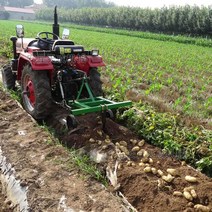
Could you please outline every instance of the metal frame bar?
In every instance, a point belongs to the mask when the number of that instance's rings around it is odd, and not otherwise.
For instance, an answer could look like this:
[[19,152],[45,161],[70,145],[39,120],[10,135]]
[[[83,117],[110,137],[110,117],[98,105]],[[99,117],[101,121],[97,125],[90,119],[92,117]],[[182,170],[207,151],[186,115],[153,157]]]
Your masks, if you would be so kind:
[[[71,111],[72,114],[77,116],[78,115],[86,114],[96,112],[100,112],[105,111],[109,109],[117,109],[117,108],[130,106],[132,105],[132,101],[116,102],[104,98],[102,97],[94,97],[94,96],[90,87],[87,80],[87,78],[86,76],[82,78],[82,84],[79,90],[76,100],[67,102],[69,103],[67,104],[72,108]],[[80,99],[82,92],[84,86],[85,86],[88,92],[89,96],[89,98],[84,99]]]

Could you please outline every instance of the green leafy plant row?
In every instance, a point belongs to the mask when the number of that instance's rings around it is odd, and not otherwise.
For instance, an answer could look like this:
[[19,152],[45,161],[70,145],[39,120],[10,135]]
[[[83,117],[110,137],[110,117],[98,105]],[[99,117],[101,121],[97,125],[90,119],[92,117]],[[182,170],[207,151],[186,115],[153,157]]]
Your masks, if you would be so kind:
[[199,126],[193,127],[189,127],[183,126],[179,116],[168,113],[159,113],[155,111],[152,107],[141,103],[137,103],[136,106],[119,114],[119,120],[124,123],[127,123],[127,126],[133,130],[141,137],[146,139],[152,144],[157,146],[163,149],[165,154],[166,153],[169,155],[186,161],[203,172],[212,177],[212,131],[203,128]]

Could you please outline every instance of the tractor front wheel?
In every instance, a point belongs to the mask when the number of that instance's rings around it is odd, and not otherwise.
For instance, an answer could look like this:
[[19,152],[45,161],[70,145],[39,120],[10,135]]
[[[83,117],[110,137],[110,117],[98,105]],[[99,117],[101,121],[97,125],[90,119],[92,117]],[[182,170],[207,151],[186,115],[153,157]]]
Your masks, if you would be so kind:
[[26,111],[33,117],[38,120],[46,118],[49,115],[52,102],[51,91],[49,79],[46,71],[33,71],[30,66],[25,66],[22,72],[21,82],[22,94],[23,105]]
[[90,69],[90,73],[89,75],[90,79],[89,84],[93,92],[94,96],[103,96],[102,82],[100,78],[100,74],[97,69],[98,68],[92,68]]
[[13,73],[10,65],[5,65],[2,69],[1,71],[2,75],[3,86],[7,89],[10,89],[15,90],[15,75]]

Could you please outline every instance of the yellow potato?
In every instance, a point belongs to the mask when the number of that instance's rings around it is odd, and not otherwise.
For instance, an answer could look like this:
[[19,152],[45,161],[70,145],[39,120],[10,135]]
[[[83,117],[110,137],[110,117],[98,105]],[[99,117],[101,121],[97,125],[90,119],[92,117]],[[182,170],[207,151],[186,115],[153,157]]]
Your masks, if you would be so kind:
[[138,146],[134,146],[136,147],[133,147],[131,151],[134,152],[138,152],[140,149],[140,147]]
[[151,168],[151,170],[153,174],[157,174],[157,169],[155,168]]
[[94,143],[96,141],[92,138],[90,138],[89,141],[90,143]]
[[142,147],[145,143],[144,139],[143,141],[142,139],[138,144],[139,147]]
[[206,206],[200,204],[196,204],[194,207],[195,210],[202,212],[209,212],[210,210],[210,208]]
[[122,146],[128,147],[127,146],[127,142],[125,141],[121,141],[118,143]]
[[170,175],[176,176],[177,174],[177,170],[172,168],[168,168],[170,169],[167,169],[167,173],[172,174]]
[[149,167],[145,167],[144,170],[144,172],[148,173],[151,172],[151,167],[147,166]]
[[187,200],[192,201],[193,199],[192,195],[189,193],[191,192],[185,191],[184,190],[183,195]]
[[188,176],[189,175],[185,176],[185,180],[191,183],[196,183],[197,182],[197,178],[196,177]]
[[145,150],[143,153],[143,157],[146,158],[150,157],[149,156],[149,153]]
[[159,168],[158,173],[160,176],[163,176],[163,170],[162,172]]
[[172,175],[168,174],[167,176],[163,175],[165,176],[162,176],[162,179],[167,182],[169,183],[173,181],[174,177]]
[[197,198],[197,195],[195,190],[193,188],[190,192],[193,198]]
[[183,193],[179,191],[174,191],[173,194],[174,196],[178,196],[179,197],[183,196]]

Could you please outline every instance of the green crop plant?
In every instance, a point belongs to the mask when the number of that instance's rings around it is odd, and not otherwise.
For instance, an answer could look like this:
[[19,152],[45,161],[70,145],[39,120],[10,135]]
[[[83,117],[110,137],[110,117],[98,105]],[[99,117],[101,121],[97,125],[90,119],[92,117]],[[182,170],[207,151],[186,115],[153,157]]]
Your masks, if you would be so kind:
[[[159,146],[167,152],[175,154],[188,161],[196,167],[204,167],[204,171],[209,171],[210,167],[207,158],[211,157],[211,118],[211,95],[212,89],[211,84],[212,80],[211,76],[212,68],[212,53],[210,45],[200,46],[176,42],[175,39],[183,39],[187,42],[190,39],[195,39],[194,43],[199,40],[194,38],[171,37],[157,34],[134,32],[125,30],[107,29],[84,26],[68,25],[66,23],[65,27],[71,28],[71,38],[75,43],[84,45],[86,49],[93,48],[98,48],[106,63],[107,67],[100,70],[104,84],[104,88],[106,95],[113,99],[120,100],[131,98],[133,92],[136,110],[132,109],[127,111],[122,115],[120,113],[120,121],[126,120],[129,124],[140,136],[145,138],[155,145]],[[11,46],[9,39],[10,35],[15,35],[15,25],[21,22],[9,21],[1,21],[0,46],[5,46],[5,43]],[[41,24],[22,22],[24,24],[26,37],[35,37],[39,31],[51,31],[51,24]],[[205,130],[201,127],[202,123],[210,130]],[[11,52],[8,47],[6,51],[10,52],[8,55],[11,56]],[[198,121],[193,123],[193,119]],[[197,126],[197,130],[193,129]],[[209,151],[202,151],[205,149]]]

